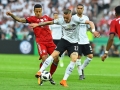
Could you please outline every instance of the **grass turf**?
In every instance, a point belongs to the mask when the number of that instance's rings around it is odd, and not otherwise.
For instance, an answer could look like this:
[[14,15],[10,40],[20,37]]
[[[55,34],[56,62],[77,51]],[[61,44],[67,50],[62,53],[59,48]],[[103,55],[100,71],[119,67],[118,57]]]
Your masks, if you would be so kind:
[[[85,68],[85,73],[86,79],[81,81],[79,80],[78,79],[78,74],[77,69],[76,67],[68,79],[67,84],[68,82],[69,87],[67,88],[63,87],[59,85],[60,80],[62,79],[66,68],[70,60],[69,57],[66,56],[64,59],[65,66],[62,69],[59,65],[54,75],[53,76],[56,83],[56,85],[51,85],[48,81],[43,84],[43,86],[39,86],[37,83],[37,79],[34,76],[38,70],[39,68],[39,66],[40,60],[38,60],[38,56],[28,55],[18,55],[4,54],[0,54],[0,90],[62,90],[60,89],[65,90],[120,90],[120,58],[109,58],[104,62],[101,61],[99,57],[94,57],[90,64]],[[49,68],[46,69],[49,70]],[[84,59],[83,57],[82,59]]]

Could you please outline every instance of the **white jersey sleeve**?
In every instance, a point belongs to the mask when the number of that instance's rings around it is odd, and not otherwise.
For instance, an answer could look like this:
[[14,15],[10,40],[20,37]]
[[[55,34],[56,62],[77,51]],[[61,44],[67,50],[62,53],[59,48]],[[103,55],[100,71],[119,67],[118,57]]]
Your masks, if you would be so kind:
[[56,40],[60,40],[62,36],[62,29],[61,25],[53,24],[54,25],[49,25],[50,31],[51,29],[52,37],[55,41]]
[[73,15],[72,18],[73,21],[79,24],[85,24],[86,20],[75,15]]
[[64,21],[64,19],[62,18],[57,18],[59,19],[54,19],[54,24],[56,24],[61,25]]

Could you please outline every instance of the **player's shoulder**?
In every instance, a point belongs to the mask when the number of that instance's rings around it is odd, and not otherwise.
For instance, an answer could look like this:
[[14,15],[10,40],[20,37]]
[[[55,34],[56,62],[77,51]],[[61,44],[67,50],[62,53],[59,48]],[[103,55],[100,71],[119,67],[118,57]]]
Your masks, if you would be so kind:
[[41,16],[43,17],[47,17],[45,18],[49,17],[51,16],[49,16],[45,14],[46,15]]
[[71,16],[73,17],[71,18],[77,18],[79,16],[76,14]]
[[111,20],[111,23],[115,23],[117,19],[116,17],[115,19]]
[[88,16],[83,14],[82,17],[82,18],[89,19],[89,17]]

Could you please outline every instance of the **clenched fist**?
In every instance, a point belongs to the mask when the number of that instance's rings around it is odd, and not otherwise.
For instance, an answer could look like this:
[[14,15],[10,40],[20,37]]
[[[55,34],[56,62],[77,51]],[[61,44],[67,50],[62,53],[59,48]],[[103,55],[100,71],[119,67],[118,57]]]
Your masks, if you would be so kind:
[[6,15],[10,16],[13,15],[11,12],[6,12]]

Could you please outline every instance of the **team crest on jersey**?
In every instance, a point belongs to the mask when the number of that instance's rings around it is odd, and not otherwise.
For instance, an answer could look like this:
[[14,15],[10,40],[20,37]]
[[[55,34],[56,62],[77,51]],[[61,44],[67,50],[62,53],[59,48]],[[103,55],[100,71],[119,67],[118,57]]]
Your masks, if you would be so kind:
[[42,18],[46,21],[48,19],[44,18]]
[[63,29],[68,30],[75,30],[76,26],[75,24],[69,24],[63,27],[65,28]]
[[42,22],[45,20],[41,19],[39,20]]

